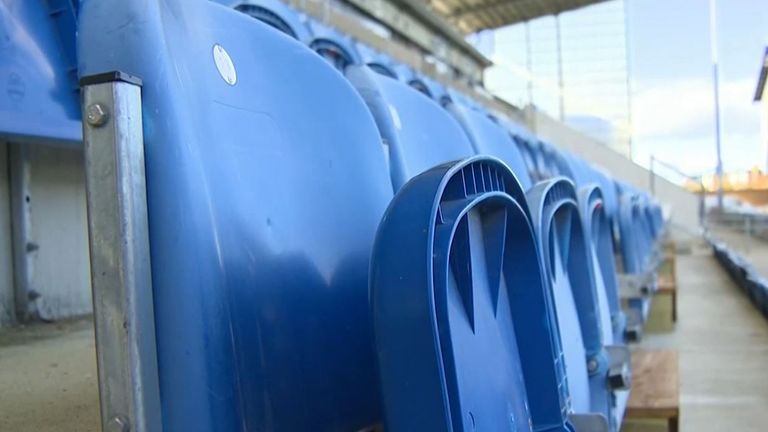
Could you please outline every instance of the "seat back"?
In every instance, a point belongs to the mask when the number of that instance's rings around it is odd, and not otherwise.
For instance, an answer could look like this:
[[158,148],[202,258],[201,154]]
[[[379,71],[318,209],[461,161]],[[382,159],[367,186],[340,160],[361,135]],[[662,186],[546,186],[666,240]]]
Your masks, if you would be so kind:
[[[606,344],[620,344],[624,342],[624,320],[620,305],[614,255],[612,228],[600,186],[595,185],[585,187],[579,191],[579,202],[584,225],[588,235],[593,252],[595,273],[604,288],[602,294],[598,292],[602,317],[603,339]],[[604,316],[606,311],[609,316]]]
[[7,139],[19,142],[38,142],[80,145],[81,137],[80,110],[75,53],[75,30],[76,4],[66,0],[55,7],[49,2],[5,1],[0,3],[0,74],[3,84],[3,92],[0,98],[0,140]]
[[360,55],[351,39],[325,24],[315,20],[309,20],[309,24],[312,34],[312,39],[309,44],[310,48],[324,58],[338,70],[342,72],[349,66],[362,63]]
[[541,256],[554,299],[556,314],[560,331],[573,411],[577,413],[591,413],[590,380],[587,362],[601,354],[603,344],[595,277],[591,264],[586,235],[578,209],[577,198],[573,183],[562,177],[538,183],[527,194],[534,227],[539,244]]
[[511,171],[498,160],[478,156],[458,163],[438,166],[412,179],[401,189],[388,209],[377,235],[371,274],[371,289],[382,386],[388,430],[450,430],[571,431],[560,408],[558,388],[563,385],[553,367],[554,346],[549,344],[551,331],[544,286],[534,235],[528,222],[524,193]]
[[391,178],[394,190],[398,190],[410,179],[428,169],[443,163],[463,159],[474,154],[473,148],[457,122],[435,102],[406,84],[375,72],[367,66],[352,66],[347,69],[346,75],[365,100],[377,123],[385,150],[389,157]]
[[356,49],[360,56],[361,64],[365,64],[371,69],[380,74],[395,79],[400,79],[397,71],[396,62],[388,56],[379,52],[368,46],[359,42],[355,44]]
[[301,17],[300,13],[281,0],[214,0],[218,2],[233,8],[263,22],[305,44],[310,44],[312,37],[307,22]]
[[381,414],[367,286],[370,252],[378,222],[393,193],[374,120],[351,85],[322,59],[294,39],[242,14],[209,1],[173,0],[134,2],[108,0],[83,2],[79,25],[79,66],[83,76],[118,69],[143,78],[143,112],[150,241],[163,424],[166,430],[357,430],[381,423]]
[[450,112],[463,128],[472,143],[477,154],[492,155],[500,159],[510,167],[520,182],[524,190],[528,190],[533,185],[524,160],[519,150],[514,144],[510,135],[503,127],[491,120],[485,112],[464,103],[453,96],[443,101],[445,108]]

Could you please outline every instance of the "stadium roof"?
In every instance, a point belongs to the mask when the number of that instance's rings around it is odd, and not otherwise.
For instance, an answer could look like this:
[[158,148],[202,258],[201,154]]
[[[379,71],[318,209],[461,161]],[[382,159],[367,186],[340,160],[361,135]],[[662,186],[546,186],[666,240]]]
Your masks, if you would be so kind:
[[453,23],[464,33],[472,33],[486,29],[493,29],[549,15],[554,15],[567,11],[606,1],[607,0],[418,0],[427,3],[437,12]]

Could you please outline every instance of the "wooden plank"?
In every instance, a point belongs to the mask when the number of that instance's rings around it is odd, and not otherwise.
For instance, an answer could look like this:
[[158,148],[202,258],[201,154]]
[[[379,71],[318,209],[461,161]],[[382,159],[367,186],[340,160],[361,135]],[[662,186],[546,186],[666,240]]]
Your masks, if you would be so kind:
[[644,326],[644,333],[648,335],[653,334],[666,334],[675,330],[675,321],[676,315],[675,311],[676,303],[676,297],[674,292],[664,291],[660,290],[652,297],[650,310]]
[[673,350],[645,351],[639,350],[632,353],[633,384],[627,409],[627,418],[658,418],[676,420],[679,416],[679,368],[678,363],[679,359],[678,352]]

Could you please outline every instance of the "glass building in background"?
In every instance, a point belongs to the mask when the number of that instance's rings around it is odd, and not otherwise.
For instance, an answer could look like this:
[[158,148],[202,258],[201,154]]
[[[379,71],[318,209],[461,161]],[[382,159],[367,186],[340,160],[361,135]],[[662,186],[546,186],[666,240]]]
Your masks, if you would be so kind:
[[532,106],[589,135],[628,157],[632,154],[629,47],[628,40],[628,22],[625,0],[613,0],[553,17],[549,16],[493,31],[494,40],[491,57],[496,64],[485,72],[485,85],[493,93],[520,107]]

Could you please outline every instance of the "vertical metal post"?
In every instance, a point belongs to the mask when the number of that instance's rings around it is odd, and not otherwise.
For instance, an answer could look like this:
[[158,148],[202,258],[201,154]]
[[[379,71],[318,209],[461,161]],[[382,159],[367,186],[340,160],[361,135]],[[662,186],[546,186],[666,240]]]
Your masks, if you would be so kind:
[[15,314],[17,319],[23,321],[34,318],[36,314],[35,304],[33,300],[35,293],[32,286],[34,271],[34,265],[33,254],[37,247],[32,240],[31,185],[31,163],[28,145],[12,143],[9,146],[9,159],[11,212],[14,288]]
[[719,84],[719,68],[717,40],[716,1],[710,0],[710,24],[711,52],[713,72],[714,90],[715,126],[716,156],[717,160],[716,163],[717,191],[717,204],[718,210],[722,212],[723,208],[723,167],[721,153],[721,130]]
[[651,195],[655,195],[655,174],[654,170],[655,166],[655,156],[651,154],[650,159],[650,163],[649,170],[650,176],[649,183]]
[[626,75],[627,109],[628,137],[628,153],[627,155],[630,160],[633,160],[633,143],[634,139],[633,134],[633,127],[632,86],[631,67],[632,69],[631,54],[631,26],[630,15],[628,11],[628,0],[624,0],[623,5],[625,28],[625,59]]
[[526,21],[525,24],[526,55],[527,81],[527,88],[529,104],[532,109],[534,105],[533,73],[532,66],[532,54],[531,41],[530,26],[530,22]]
[[160,406],[150,265],[141,102],[141,80],[126,74],[116,72],[82,78],[81,82],[83,99],[83,121],[90,255],[102,427],[104,431],[139,432],[161,430]]
[[559,120],[564,123],[565,120],[565,95],[564,78],[562,52],[562,42],[560,22],[560,14],[555,14],[557,50],[558,72],[559,107],[560,108],[559,115]]

